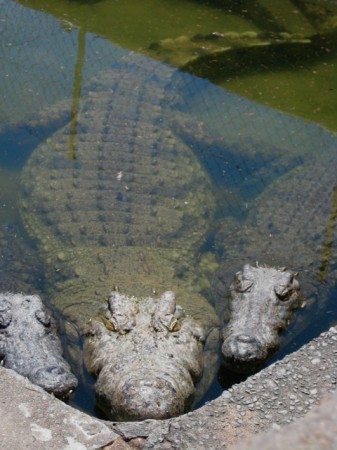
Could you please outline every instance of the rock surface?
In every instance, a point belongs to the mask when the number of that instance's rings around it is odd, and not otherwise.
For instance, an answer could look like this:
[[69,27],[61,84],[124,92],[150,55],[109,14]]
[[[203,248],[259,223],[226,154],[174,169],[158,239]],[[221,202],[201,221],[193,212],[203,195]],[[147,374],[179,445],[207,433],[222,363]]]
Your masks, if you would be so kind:
[[301,450],[333,449],[337,448],[337,435],[335,431],[335,419],[337,412],[337,394],[335,393],[321,401],[319,406],[310,411],[306,417],[290,425],[283,429],[262,434],[252,439],[248,439],[236,446],[231,447],[230,450],[253,450],[257,449],[272,450],[282,450],[288,448]]
[[0,368],[0,381],[1,385],[0,398],[0,431],[1,449],[16,449],[21,448],[39,450],[55,450],[81,450],[98,448],[119,437],[108,426],[68,406],[45,392],[40,388],[31,384],[28,380],[8,369]]
[[[1,385],[7,387],[0,390],[0,437],[4,449],[20,448],[24,442],[27,450],[51,449],[64,450],[136,448],[153,449],[212,449],[231,448],[246,449],[293,448],[298,449],[335,448],[336,443],[332,423],[337,408],[336,393],[326,399],[327,394],[334,392],[337,380],[336,368],[337,340],[337,328],[332,328],[296,352],[235,386],[218,398],[196,411],[177,418],[164,421],[148,420],[143,422],[115,423],[104,422],[90,417],[69,407],[31,384],[20,376],[11,371],[0,368]],[[264,430],[270,430],[267,435],[260,435],[253,441],[239,441]],[[287,432],[276,430],[287,424]],[[310,409],[311,413],[303,418]],[[314,407],[320,402],[320,407]]]

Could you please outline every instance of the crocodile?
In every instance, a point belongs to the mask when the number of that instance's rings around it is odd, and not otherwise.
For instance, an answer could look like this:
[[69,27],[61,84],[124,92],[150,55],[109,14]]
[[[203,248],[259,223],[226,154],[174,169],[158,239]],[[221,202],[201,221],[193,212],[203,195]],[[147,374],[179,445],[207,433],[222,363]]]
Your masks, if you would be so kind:
[[244,49],[269,46],[271,47],[280,46],[303,45],[311,43],[311,37],[301,34],[284,31],[276,32],[270,31],[258,32],[254,30],[243,31],[245,32],[227,31],[216,31],[206,34],[197,34],[191,37],[185,36],[180,36],[174,39],[170,38],[164,39],[149,45],[148,50],[149,55],[157,58],[181,68],[189,68],[192,63],[196,64],[203,58],[209,57],[213,58],[224,53],[228,54],[228,58],[233,57],[239,49]]
[[[335,284],[336,246],[335,232],[336,210],[336,157],[335,146],[333,145],[307,157],[303,162],[268,185],[255,200],[244,222],[240,223],[229,218],[225,219],[220,228],[217,239],[217,247],[223,259],[223,264],[214,280],[214,291],[223,312],[227,325],[224,329],[222,350],[226,366],[234,371],[245,372],[257,370],[276,350],[284,338],[280,333],[291,318],[292,310],[304,305],[303,313],[298,316],[290,336],[297,334],[323,313],[330,293]],[[260,262],[256,267],[245,265],[243,271],[239,272],[231,285],[229,281],[234,268],[253,260]],[[290,270],[285,270],[285,266],[299,271],[299,275]],[[228,302],[225,298],[229,290]]]
[[256,265],[245,264],[242,270],[237,272],[228,290],[226,324],[223,331],[222,353],[224,358],[224,365],[232,371],[242,373],[250,373],[258,371],[273,353],[280,347],[280,333],[288,328],[294,314],[304,302],[299,282],[294,272],[285,268],[267,267]]
[[[209,178],[192,150],[174,135],[169,126],[170,104],[175,94],[170,85],[174,69],[132,53],[119,51],[110,69],[104,72],[82,96],[78,113],[76,135],[68,125],[60,129],[33,152],[23,170],[21,208],[22,219],[29,234],[36,239],[45,267],[46,292],[52,305],[65,317],[70,342],[75,327],[84,340],[83,357],[87,369],[98,378],[96,390],[99,404],[113,419],[136,420],[151,418],[164,418],[184,413],[206,388],[216,369],[219,324],[217,315],[204,294],[210,283],[198,267],[199,253],[215,212],[215,203]],[[70,354],[78,359],[78,352],[70,348]]]
[[0,355],[1,365],[13,370],[26,377],[33,383],[58,397],[68,397],[76,388],[78,383],[76,378],[71,371],[70,366],[63,357],[61,343],[56,331],[56,323],[48,310],[43,304],[40,297],[36,295],[12,294],[0,294]]
[[[120,61],[102,76],[91,89],[84,92],[75,140],[70,127],[65,127],[34,152],[23,173],[22,217],[30,234],[38,240],[41,253],[45,261],[48,292],[52,302],[68,320],[73,321],[84,336],[84,359],[87,369],[98,377],[97,392],[100,406],[114,419],[164,418],[187,410],[204,391],[206,383],[202,380],[195,393],[194,388],[202,370],[199,356],[191,357],[188,362],[180,348],[169,353],[181,364],[171,368],[172,380],[164,385],[157,378],[166,379],[157,362],[162,360],[162,335],[164,328],[154,324],[152,318],[158,309],[166,326],[166,340],[172,333],[180,333],[181,338],[172,341],[190,343],[196,356],[200,341],[206,341],[203,354],[210,358],[216,346],[217,322],[213,309],[205,300],[205,290],[210,284],[196,266],[192,272],[190,260],[199,260],[198,250],[214,217],[215,203],[210,182],[203,170],[215,160],[221,169],[227,169],[225,156],[231,151],[235,157],[235,165],[240,180],[256,178],[252,170],[253,162],[248,163],[248,173],[241,174],[242,151],[260,150],[275,164],[277,156],[290,143],[279,136],[280,130],[291,125],[294,152],[311,155],[318,141],[330,143],[333,138],[319,127],[307,126],[303,121],[269,110],[266,125],[261,127],[260,117],[265,117],[265,110],[199,79],[133,54],[127,57],[120,51]],[[286,308],[284,301],[279,310],[285,316],[260,346],[269,349],[256,356],[248,349],[250,360],[235,364],[235,370],[255,371],[278,346],[278,332],[288,326],[293,312],[303,303],[300,292]],[[257,260],[253,252],[236,264],[237,254],[230,251],[232,239],[224,237],[230,274],[248,261]],[[172,126],[171,118],[186,111],[188,118],[195,122],[192,139],[188,139],[179,126]],[[206,152],[200,159],[202,144],[214,150],[214,136],[220,136],[220,131],[226,135],[218,140],[219,156]],[[259,147],[250,141],[252,128],[268,146]],[[175,296],[189,316],[197,319],[198,324],[191,325],[190,318],[181,316],[181,310],[175,306]],[[134,199],[145,202],[143,215],[133,207]],[[283,163],[276,176],[300,163],[297,158],[289,167]],[[175,204],[163,212],[157,209],[169,199]],[[130,399],[124,392],[131,392],[130,386],[138,386],[139,398],[134,393]],[[272,137],[266,126],[272,122],[279,125]],[[143,151],[144,129],[150,140],[147,152]],[[177,371],[181,365],[188,368],[183,382]],[[205,332],[200,332],[200,317],[207,318]],[[200,110],[209,105],[215,106],[205,117]],[[128,97],[130,85],[136,93],[132,104]],[[179,393],[174,404],[167,406],[174,391]],[[251,202],[252,180],[245,188]],[[289,272],[280,273],[280,280],[293,277]],[[264,320],[275,325],[267,309]],[[272,179],[264,173],[261,187]],[[267,172],[275,177],[273,166],[265,166]],[[131,144],[126,141],[130,129],[133,130]],[[146,89],[141,89],[140,80],[147,80]],[[162,145],[171,149],[162,156]],[[152,355],[150,359],[143,358],[150,348]],[[143,338],[144,322],[146,327],[148,339]],[[243,342],[243,354],[247,353],[247,342]],[[186,342],[186,329],[193,339]],[[239,147],[233,144],[240,134]],[[96,158],[90,153],[90,149],[96,149]],[[127,63],[129,57],[139,63]],[[194,95],[190,94],[192,78]],[[231,185],[226,187],[226,193],[233,189]],[[109,382],[111,373],[116,383]],[[135,83],[136,71],[141,72]],[[137,158],[137,151],[142,151],[142,156]],[[204,373],[203,380],[212,377]],[[145,193],[139,196],[140,186]],[[146,168],[141,164],[145,156]],[[176,154],[175,147],[183,150]],[[185,162],[186,151],[190,158]]]
[[[11,211],[1,222],[0,231],[0,362],[2,366],[16,371],[55,396],[68,399],[76,388],[78,383],[63,355],[62,345],[58,333],[58,323],[50,311],[42,302],[40,297],[34,294],[41,289],[43,282],[41,278],[42,266],[35,248],[27,244],[22,228],[16,223],[18,212],[17,207],[18,173],[11,171],[1,171],[2,189],[1,204]],[[8,186],[15,186],[8,195]]]

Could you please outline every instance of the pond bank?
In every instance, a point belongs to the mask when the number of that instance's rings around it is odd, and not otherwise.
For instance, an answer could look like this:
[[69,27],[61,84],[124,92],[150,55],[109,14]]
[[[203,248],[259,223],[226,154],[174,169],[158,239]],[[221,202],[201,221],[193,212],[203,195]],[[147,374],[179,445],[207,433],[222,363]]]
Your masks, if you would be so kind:
[[[308,448],[308,442],[316,448],[321,448],[321,442],[335,442],[337,438],[330,423],[337,409],[336,394],[324,401],[319,408],[314,406],[335,390],[337,381],[337,328],[332,328],[296,352],[249,378],[244,382],[235,386],[218,398],[198,410],[180,417],[164,421],[149,420],[141,422],[115,424],[92,418],[60,402],[12,371],[0,367],[0,376],[2,388],[0,392],[0,419],[1,427],[0,436],[4,448],[19,448],[24,444],[27,450],[36,450],[48,448],[49,450],[122,449],[133,448],[156,449],[193,449],[198,450],[227,448],[246,438],[267,430],[272,430],[264,440],[264,434],[257,437],[258,444],[241,442],[239,449],[254,448],[283,448],[287,439],[286,447],[297,448]],[[287,427],[287,432],[276,430],[301,418],[313,407],[313,411],[305,418]],[[276,438],[280,441],[281,446],[277,447]]]

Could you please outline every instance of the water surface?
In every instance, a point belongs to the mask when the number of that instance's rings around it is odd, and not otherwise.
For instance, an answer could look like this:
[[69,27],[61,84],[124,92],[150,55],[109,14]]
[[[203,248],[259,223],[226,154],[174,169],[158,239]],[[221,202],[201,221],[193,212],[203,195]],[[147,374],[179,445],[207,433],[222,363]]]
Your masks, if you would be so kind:
[[[327,20],[317,21],[302,12],[304,2],[274,1],[247,2],[247,7],[232,1],[205,2],[199,1],[78,1],[62,0],[58,2],[33,0],[19,2],[0,0],[0,55],[2,66],[0,77],[0,170],[1,184],[0,225],[3,232],[18,221],[17,202],[20,170],[35,147],[65,123],[71,122],[73,135],[77,134],[77,115],[82,92],[89,88],[94,90],[94,78],[103,70],[111,65],[116,57],[116,44],[121,46],[121,56],[128,49],[180,66],[187,72],[201,76],[206,79],[183,76],[177,71],[175,90],[180,93],[175,102],[175,109],[191,119],[187,123],[175,121],[174,132],[195,150],[214,182],[214,189],[219,205],[218,218],[234,216],[243,222],[257,197],[270,182],[303,162],[315,152],[336,151],[335,133],[337,120],[336,42],[333,18],[337,8],[330,2],[320,2],[330,12]],[[240,42],[236,48],[194,58],[187,64],[184,43],[197,35],[207,36],[213,32],[264,33],[263,44],[250,47]],[[331,324],[337,316],[331,293],[331,303],[327,305],[324,316],[277,354],[274,359],[297,347]],[[92,389],[81,385],[74,402],[84,410],[96,414]],[[267,42],[272,33],[286,33],[299,36],[298,42],[276,44]],[[207,398],[214,398],[230,383],[222,371]],[[169,55],[155,45],[169,39],[173,41]],[[212,234],[203,246],[206,252],[215,252]],[[180,51],[175,52],[174,40],[183,36],[179,45],[185,51],[183,60]],[[216,88],[206,78],[226,89]],[[293,114],[282,114],[271,107]],[[293,115],[310,120],[304,122]],[[28,239],[23,234],[16,239]],[[43,291],[43,281],[37,286]],[[88,376],[90,386],[94,381]]]

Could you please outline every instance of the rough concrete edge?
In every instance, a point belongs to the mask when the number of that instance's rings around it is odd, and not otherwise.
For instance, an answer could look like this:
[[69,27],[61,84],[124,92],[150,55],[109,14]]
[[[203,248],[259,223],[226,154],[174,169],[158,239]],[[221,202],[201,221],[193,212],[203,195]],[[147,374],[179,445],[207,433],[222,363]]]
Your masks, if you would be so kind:
[[[326,400],[305,419],[298,421],[330,392],[335,391],[337,372],[337,328],[332,328],[299,350],[235,386],[218,398],[195,411],[179,417],[163,421],[149,420],[142,422],[114,423],[93,418],[57,400],[12,371],[0,367],[0,378],[6,387],[0,390],[0,440],[6,443],[7,448],[16,448],[24,442],[25,448],[37,450],[46,448],[45,443],[38,442],[39,436],[36,431],[36,424],[41,428],[51,430],[55,439],[48,441],[48,449],[67,450],[71,448],[76,450],[105,448],[109,443],[111,448],[136,448],[133,444],[137,442],[138,448],[175,449],[213,449],[228,448],[248,437],[267,430],[274,429],[272,433],[257,439],[259,448],[268,450],[272,439],[274,448],[285,448],[283,432],[275,432],[282,426],[295,421],[295,425],[289,425],[289,435],[294,437],[292,448],[299,448],[304,438],[315,432],[317,438],[335,443],[332,430],[327,431],[331,434],[324,435],[323,424],[332,425],[331,415],[337,408],[334,404],[337,394]],[[250,444],[243,444],[237,449],[252,448]],[[6,429],[3,420],[7,420],[7,424],[12,430]],[[276,447],[276,438],[281,442],[280,447]],[[316,427],[311,425],[314,419]],[[75,441],[79,447],[74,447]]]
[[336,417],[337,415],[337,392],[327,396],[314,408],[305,416],[297,421],[278,430],[274,430],[262,433],[257,436],[245,439],[236,445],[230,447],[229,450],[275,450],[294,449],[298,450],[337,449]]
[[47,393],[41,388],[33,384],[27,379],[12,370],[0,367],[0,436],[1,448],[12,449],[21,448],[23,444],[26,449],[43,450],[47,448],[51,450],[73,450],[98,449],[119,437],[112,429],[110,425],[91,417],[86,414],[67,405],[62,401]]

